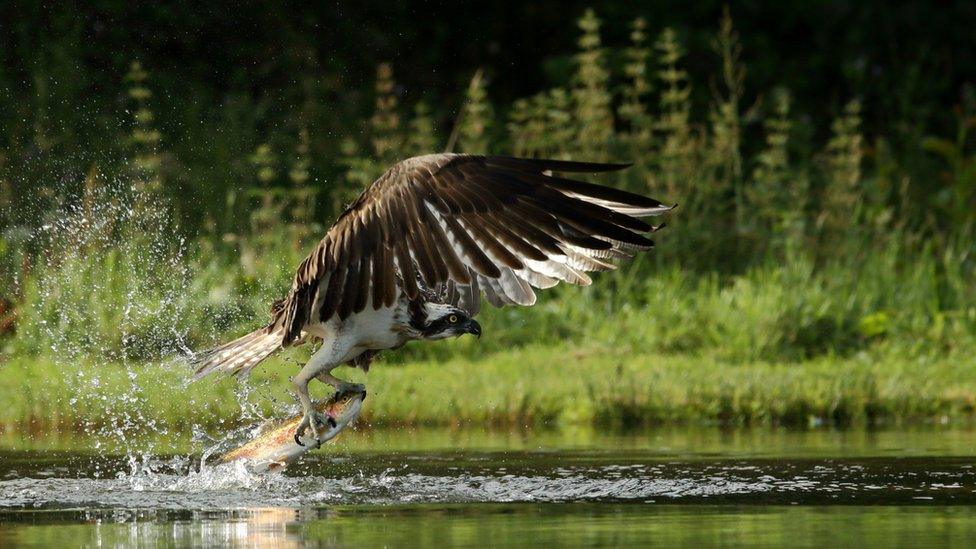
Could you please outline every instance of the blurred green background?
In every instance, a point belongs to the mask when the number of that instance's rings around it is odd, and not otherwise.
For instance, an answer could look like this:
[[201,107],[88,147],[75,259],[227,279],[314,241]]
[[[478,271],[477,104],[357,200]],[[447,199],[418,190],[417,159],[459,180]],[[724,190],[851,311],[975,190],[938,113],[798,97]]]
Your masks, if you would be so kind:
[[[556,288],[531,309],[484,312],[485,339],[409,347],[384,358],[367,381],[381,396],[368,413],[373,423],[636,426],[685,421],[745,424],[833,425],[971,417],[976,402],[976,290],[974,284],[976,169],[971,132],[976,121],[974,5],[962,2],[697,2],[576,2],[320,5],[246,3],[149,6],[100,0],[79,7],[10,2],[0,8],[0,395],[12,404],[0,416],[8,429],[55,425],[66,428],[113,422],[104,394],[172,425],[233,420],[242,414],[232,380],[183,386],[187,368],[175,357],[264,323],[270,301],[287,291],[294,268],[347,202],[390,164],[409,155],[446,151],[634,162],[633,169],[596,180],[678,203],[656,250],[585,288]],[[284,379],[309,352],[300,348],[258,370],[258,386],[283,395]],[[282,402],[251,393],[259,408]]]

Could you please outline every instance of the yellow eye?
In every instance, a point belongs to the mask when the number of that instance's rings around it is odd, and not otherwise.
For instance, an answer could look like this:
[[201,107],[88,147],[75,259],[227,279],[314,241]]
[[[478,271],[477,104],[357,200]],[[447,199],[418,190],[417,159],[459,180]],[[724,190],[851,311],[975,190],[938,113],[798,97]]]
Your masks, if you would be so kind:
[[449,322],[452,323],[457,323],[458,319],[457,315],[451,315],[449,318]]

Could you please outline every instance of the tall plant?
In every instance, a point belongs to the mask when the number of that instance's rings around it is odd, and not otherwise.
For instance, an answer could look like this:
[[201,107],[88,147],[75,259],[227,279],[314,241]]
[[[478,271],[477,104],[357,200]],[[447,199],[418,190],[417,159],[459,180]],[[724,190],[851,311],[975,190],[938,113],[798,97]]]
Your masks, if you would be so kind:
[[478,70],[472,78],[465,95],[465,103],[460,116],[458,143],[460,151],[475,154],[486,154],[489,150],[489,130],[493,115],[492,107],[488,100],[485,80],[483,70]]
[[[139,61],[133,61],[125,78],[129,85],[128,95],[134,106],[132,110],[132,127],[129,140],[132,150],[133,181],[136,192],[141,195],[158,194],[163,185],[161,170],[162,159],[159,149],[162,134],[154,127],[155,116],[150,107],[149,101],[153,95],[149,85],[149,73]],[[140,205],[152,199],[146,198],[139,201]]]
[[665,28],[661,34],[655,45],[660,66],[657,75],[660,84],[659,111],[656,128],[661,140],[661,145],[658,155],[657,175],[651,179],[654,183],[651,191],[676,198],[689,190],[686,186],[689,178],[695,150],[695,144],[690,123],[691,103],[690,99],[691,91],[688,74],[681,66],[685,52],[678,39],[676,32],[670,28]]
[[577,24],[582,32],[578,42],[580,50],[576,55],[577,66],[572,97],[575,103],[575,119],[577,128],[575,150],[581,155],[593,159],[604,159],[607,154],[607,146],[613,134],[614,128],[611,106],[611,98],[608,88],[609,73],[606,68],[605,54],[601,44],[600,30],[601,22],[592,9],[588,9]]
[[630,36],[631,44],[624,52],[625,58],[624,73],[626,80],[622,94],[622,99],[618,112],[621,119],[626,125],[627,130],[622,139],[630,156],[641,168],[645,168],[652,153],[651,148],[653,133],[653,123],[648,109],[647,100],[652,88],[649,71],[650,50],[647,44],[646,20],[638,18],[632,23]]
[[862,174],[861,167],[863,156],[863,137],[861,133],[861,104],[857,99],[846,103],[842,113],[831,124],[831,136],[826,146],[823,193],[821,201],[822,211],[819,221],[824,231],[825,237],[832,240],[840,238],[858,223],[862,212],[863,200]]

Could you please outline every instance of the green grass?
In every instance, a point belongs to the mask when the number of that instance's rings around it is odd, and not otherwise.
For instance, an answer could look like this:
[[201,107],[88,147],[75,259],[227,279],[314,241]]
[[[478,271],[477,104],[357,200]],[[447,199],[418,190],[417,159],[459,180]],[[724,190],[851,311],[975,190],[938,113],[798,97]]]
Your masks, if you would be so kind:
[[[674,31],[634,32],[622,74],[611,49],[601,49],[597,16],[590,12],[580,21],[581,39],[573,77],[500,109],[487,108],[491,90],[475,79],[461,118],[459,151],[634,162],[632,169],[591,179],[682,204],[656,239],[660,247],[613,272],[598,274],[591,288],[558,287],[541,293],[536,307],[483,311],[484,339],[443,344],[414,344],[386,358],[369,378],[368,420],[375,424],[636,425],[678,421],[796,425],[969,415],[973,358],[976,354],[976,292],[971,191],[976,187],[968,102],[959,112],[959,133],[951,139],[929,138],[893,149],[889,135],[863,135],[859,100],[838,111],[827,136],[817,135],[801,113],[792,111],[788,89],[772,90],[770,103],[747,96],[738,76],[743,70],[731,19],[723,20],[718,36],[721,77],[706,80],[685,71],[685,49]],[[340,155],[320,160],[330,132],[300,131],[293,146],[253,128],[238,128],[233,151],[203,156],[235,171],[233,188],[197,180],[209,171],[166,148],[176,141],[152,129],[151,79],[129,80],[140,92],[132,134],[108,136],[123,156],[115,165],[73,165],[79,178],[54,186],[60,177],[40,177],[27,208],[1,179],[0,224],[0,398],[0,424],[25,428],[138,425],[145,429],[183,429],[192,424],[231,425],[287,402],[285,374],[272,365],[261,368],[244,414],[232,380],[184,386],[185,368],[157,365],[187,348],[203,349],[265,323],[270,302],[287,292],[295,268],[342,206],[397,158],[439,149],[446,140],[421,108],[408,117],[389,66],[383,65],[376,80],[376,111],[343,141]],[[716,83],[712,104],[695,106],[688,91]],[[341,178],[308,177],[326,166],[343,168]],[[208,216],[175,221],[203,208]],[[31,152],[29,168],[47,166]],[[305,349],[292,352],[296,361],[308,357]],[[258,145],[252,156],[242,143]]]
[[[703,274],[646,259],[598,277],[590,288],[561,287],[541,293],[539,304],[530,308],[485,309],[481,317],[486,337],[442,343],[416,343],[384,356],[366,381],[358,371],[340,374],[367,383],[372,395],[364,419],[374,425],[608,426],[628,427],[677,422],[798,425],[913,420],[970,416],[976,392],[976,307],[962,267],[955,259],[897,245],[850,260],[819,263],[800,255],[778,264],[768,262],[738,275]],[[303,347],[258,369],[244,409],[238,403],[241,390],[230,378],[187,384],[187,367],[167,358],[184,345],[198,350],[252,328],[266,318],[261,310],[275,290],[255,285],[255,280],[281,278],[289,258],[269,256],[247,268],[224,263],[205,254],[143,266],[161,279],[178,273],[179,283],[147,287],[115,261],[120,255],[109,249],[105,255],[70,256],[61,269],[48,270],[29,287],[31,307],[23,309],[16,335],[6,343],[7,362],[0,367],[1,424],[15,430],[94,429],[124,425],[161,434],[200,425],[228,428],[262,414],[280,414],[288,403],[287,378],[310,353]]]
[[[756,425],[862,424],[968,418],[976,405],[976,360],[968,357],[910,358],[893,354],[866,353],[844,358],[823,357],[805,361],[734,363],[713,356],[669,355],[646,352],[617,353],[610,347],[571,347],[563,345],[534,345],[472,359],[426,360],[397,364],[381,360],[366,378],[359,372],[342,371],[348,378],[369,383],[370,396],[362,419],[369,425],[483,425],[501,427],[629,427],[681,422]],[[250,393],[241,396],[233,379],[210,379],[187,385],[187,371],[182,364],[125,366],[79,362],[67,366],[33,360],[17,360],[2,366],[0,423],[8,430],[89,430],[123,424],[162,435],[188,429],[192,425],[229,427],[254,419],[254,413],[281,413],[284,405],[291,402],[286,393],[287,375],[294,371],[294,364],[274,362],[256,370]]]

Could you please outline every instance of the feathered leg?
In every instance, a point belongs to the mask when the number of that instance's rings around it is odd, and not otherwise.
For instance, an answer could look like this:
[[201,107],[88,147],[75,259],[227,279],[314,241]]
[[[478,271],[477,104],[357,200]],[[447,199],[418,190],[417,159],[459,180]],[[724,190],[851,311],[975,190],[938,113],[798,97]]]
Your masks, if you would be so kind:
[[360,393],[366,393],[365,386],[361,384],[353,383],[342,380],[331,375],[331,367],[330,369],[316,376],[316,379],[333,386],[339,395],[351,392]]
[[336,354],[335,345],[324,345],[313,354],[305,365],[292,380],[295,393],[299,400],[303,413],[303,418],[296,430],[294,437],[296,444],[304,445],[300,440],[306,429],[310,430],[317,442],[320,437],[318,425],[336,424],[334,419],[319,413],[314,410],[308,387],[311,380],[323,372],[328,372],[337,365],[334,359]]
[[308,384],[314,375],[314,371],[308,368],[310,364],[307,364],[293,379],[294,390],[298,398],[303,411],[303,418],[296,430],[294,437],[295,442],[302,446],[301,438],[307,428],[310,430],[317,442],[320,436],[317,425],[335,424],[335,419],[319,413],[314,410],[313,405],[308,388]]
[[310,430],[316,441],[320,438],[317,426],[322,425],[335,426],[335,418],[319,413],[314,410],[308,387],[311,380],[315,378],[331,385],[341,394],[348,392],[357,392],[365,394],[365,389],[363,385],[350,383],[339,379],[331,375],[331,371],[338,365],[333,358],[338,354],[335,346],[322,346],[309,360],[306,364],[292,380],[295,392],[303,411],[303,418],[296,430],[294,437],[297,444],[304,445],[300,440],[306,429]]

